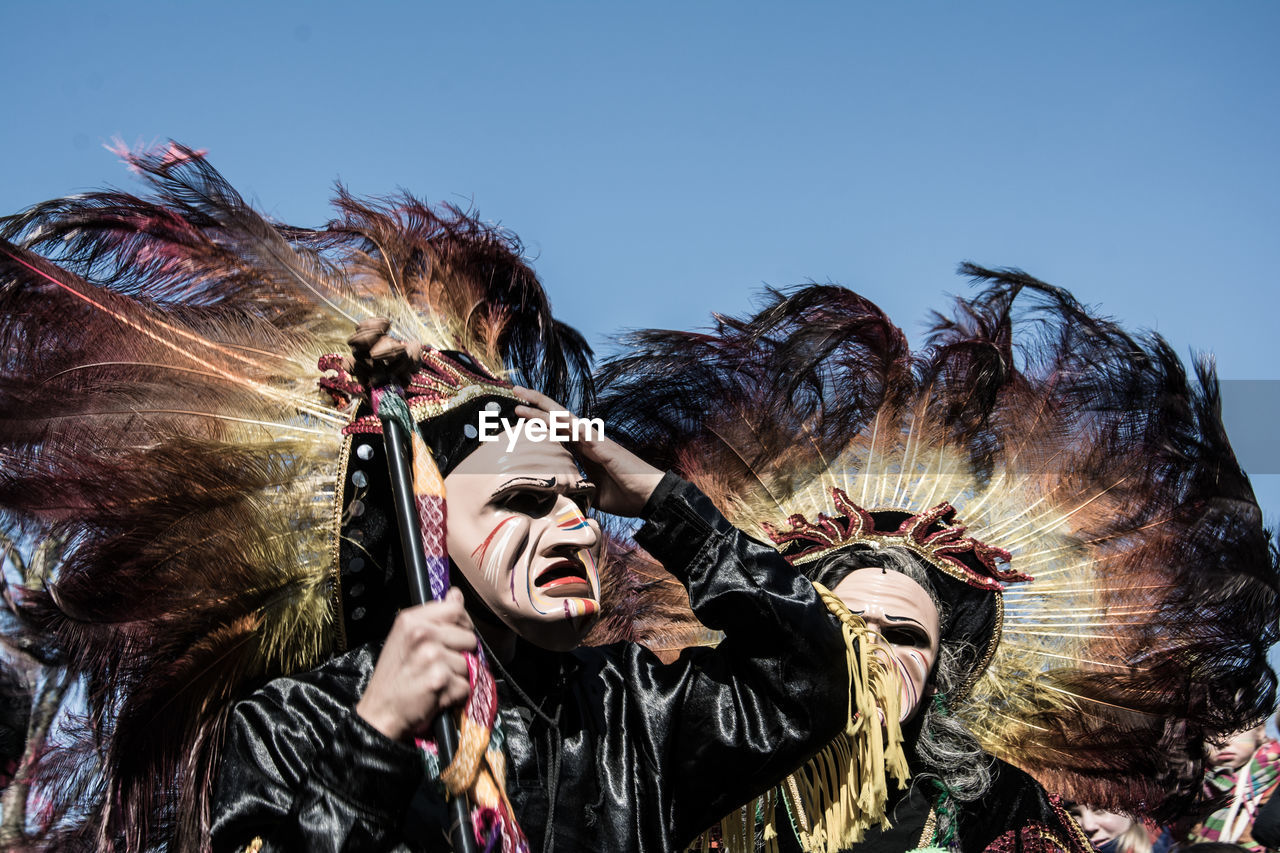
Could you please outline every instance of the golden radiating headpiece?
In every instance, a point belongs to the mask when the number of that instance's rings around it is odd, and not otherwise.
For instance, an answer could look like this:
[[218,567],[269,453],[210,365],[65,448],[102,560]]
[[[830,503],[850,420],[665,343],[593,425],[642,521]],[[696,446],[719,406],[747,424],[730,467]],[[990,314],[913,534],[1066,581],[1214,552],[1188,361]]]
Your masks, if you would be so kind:
[[318,231],[273,224],[251,208],[196,151],[172,144],[162,151],[127,156],[152,191],[147,197],[102,191],[44,203],[0,222],[0,411],[0,510],[11,540],[62,542],[62,558],[50,576],[21,593],[22,642],[86,687],[87,729],[77,733],[65,717],[58,750],[33,743],[25,782],[45,806],[27,824],[47,844],[72,831],[112,848],[198,850],[205,844],[221,737],[232,703],[268,678],[314,666],[338,648],[357,608],[374,624],[372,601],[394,614],[395,566],[368,546],[378,536],[369,502],[355,499],[357,459],[368,479],[387,472],[359,454],[381,452],[381,441],[354,446],[352,436],[372,427],[357,389],[330,355],[344,352],[356,321],[388,317],[393,336],[426,344],[426,359],[408,392],[419,419],[444,419],[476,399],[512,399],[510,379],[571,403],[589,388],[589,350],[578,333],[554,320],[545,294],[512,235],[453,208],[433,208],[408,196],[364,203],[338,190],[338,219]]
[[948,700],[988,751],[1036,776],[1051,791],[1108,808],[1175,815],[1197,790],[1204,740],[1261,720],[1272,708],[1275,679],[1265,653],[1277,637],[1277,570],[1256,502],[1223,432],[1212,368],[1201,362],[1193,385],[1176,354],[1156,335],[1135,336],[1081,308],[1067,293],[1019,273],[964,268],[988,287],[936,321],[926,350],[912,354],[903,335],[873,303],[842,288],[815,285],[772,297],[763,311],[746,321],[720,317],[710,333],[642,332],[629,337],[630,350],[603,367],[603,415],[624,443],[697,483],[742,531],[772,536],[797,566],[807,570],[844,549],[897,543],[920,557],[951,614],[943,642],[969,641],[968,683]]

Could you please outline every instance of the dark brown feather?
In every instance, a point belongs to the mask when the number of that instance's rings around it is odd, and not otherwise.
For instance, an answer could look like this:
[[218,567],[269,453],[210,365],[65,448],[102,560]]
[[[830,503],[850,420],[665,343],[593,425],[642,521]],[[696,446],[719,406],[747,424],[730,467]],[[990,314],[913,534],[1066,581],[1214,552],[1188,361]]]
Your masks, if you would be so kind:
[[[600,413],[637,453],[690,477],[739,523],[786,519],[758,517],[762,507],[792,495],[836,464],[867,465],[866,450],[904,435],[963,455],[974,494],[981,494],[996,474],[1019,476],[1028,500],[1066,508],[1070,545],[1092,569],[1093,617],[1078,617],[1088,638],[1074,663],[1038,667],[1032,679],[1008,672],[994,707],[966,709],[978,732],[1002,757],[1030,771],[1053,790],[1090,803],[1166,817],[1178,814],[1196,794],[1204,740],[1256,723],[1273,708],[1276,681],[1265,652],[1278,638],[1280,568],[1247,479],[1236,462],[1221,422],[1215,377],[1209,363],[1197,361],[1195,382],[1162,338],[1131,333],[1082,307],[1070,294],[1022,273],[964,266],[961,271],[985,284],[978,294],[935,318],[926,349],[912,355],[899,331],[874,305],[846,290],[822,285],[769,294],[763,311],[743,320],[718,317],[709,334],[646,331],[629,336],[625,353],[603,365]],[[1017,628],[1019,600],[1010,592],[1005,635]],[[1046,704],[1040,697],[1055,690],[1075,698]],[[1024,715],[1014,726],[1002,721],[1005,713]]]

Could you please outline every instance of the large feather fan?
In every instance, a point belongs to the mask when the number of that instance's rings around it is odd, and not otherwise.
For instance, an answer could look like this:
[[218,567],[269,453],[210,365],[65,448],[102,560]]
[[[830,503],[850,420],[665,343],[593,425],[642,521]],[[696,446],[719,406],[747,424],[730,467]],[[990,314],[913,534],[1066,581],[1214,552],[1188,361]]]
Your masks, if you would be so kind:
[[1035,576],[1004,591],[1003,637],[960,712],[988,751],[1036,775],[1052,791],[1096,805],[1166,817],[1180,814],[1199,782],[1204,741],[1261,721],[1273,708],[1275,679],[1266,662],[1266,649],[1277,640],[1277,565],[1252,492],[1231,451],[1221,422],[1216,379],[1208,362],[1198,361],[1193,382],[1166,343],[1156,335],[1135,336],[1083,309],[1069,294],[1015,271],[996,272],[966,265],[965,272],[988,285],[948,317],[937,315],[927,348],[914,356],[900,330],[872,303],[842,288],[810,285],[789,295],[773,292],[765,310],[746,321],[720,317],[709,334],[645,331],[629,338],[630,350],[603,367],[601,410],[616,436],[656,464],[672,467],[699,485],[739,528],[764,539],[766,522],[784,528],[791,514],[834,514],[831,489],[839,486],[861,507],[922,511],[948,500],[975,539],[1013,553],[1011,568]]
[[284,227],[252,210],[198,152],[175,145],[128,159],[151,187],[148,198],[105,191],[41,204],[0,223],[0,512],[14,543],[63,542],[63,557],[39,586],[17,591],[25,642],[77,684],[47,742],[30,745],[21,781],[30,787],[22,836],[12,848],[199,850],[207,846],[208,794],[217,769],[220,735],[232,701],[268,678],[315,665],[335,649],[335,478],[347,412],[335,411],[317,386],[319,356],[344,352],[355,322],[373,316],[391,317],[393,334],[441,348],[466,350],[488,370],[569,401],[589,400],[588,349],[579,334],[553,320],[545,294],[512,235],[453,208],[432,208],[408,196],[367,204],[339,191],[338,219],[319,231]]

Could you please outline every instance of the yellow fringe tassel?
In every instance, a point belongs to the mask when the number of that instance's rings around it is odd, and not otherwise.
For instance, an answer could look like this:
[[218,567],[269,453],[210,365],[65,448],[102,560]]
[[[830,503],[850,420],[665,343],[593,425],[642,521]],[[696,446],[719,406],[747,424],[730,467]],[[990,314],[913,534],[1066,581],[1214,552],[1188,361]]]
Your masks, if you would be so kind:
[[[870,826],[888,823],[886,808],[888,794],[887,775],[891,775],[902,788],[909,777],[900,725],[900,689],[896,668],[884,658],[885,650],[872,641],[863,619],[851,613],[841,600],[820,584],[814,584],[823,602],[841,622],[850,684],[847,728],[803,767],[787,778],[781,785],[728,816],[720,823],[723,848],[734,853],[754,853],[757,819],[762,823],[766,853],[778,851],[778,820],[793,823],[803,849],[809,853],[837,853],[862,839]],[[704,834],[702,850],[709,848]]]

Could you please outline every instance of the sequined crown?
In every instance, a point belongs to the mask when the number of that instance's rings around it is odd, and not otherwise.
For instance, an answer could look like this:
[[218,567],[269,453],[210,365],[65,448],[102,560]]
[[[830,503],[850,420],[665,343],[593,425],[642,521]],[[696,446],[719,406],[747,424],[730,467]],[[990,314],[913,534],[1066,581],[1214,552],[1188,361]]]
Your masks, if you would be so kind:
[[940,570],[978,589],[1003,590],[1006,582],[1030,581],[1033,577],[1010,568],[1011,554],[1006,550],[991,546],[965,534],[967,528],[955,516],[956,510],[945,501],[920,514],[903,509],[865,509],[853,502],[842,488],[832,488],[832,495],[837,516],[819,512],[815,523],[798,513],[788,517],[790,529],[784,530],[766,522],[762,526],[792,564],[807,563],[833,550],[857,543],[879,546],[899,545],[907,548]]
[[[415,420],[420,421],[430,419],[479,397],[496,396],[515,399],[511,384],[493,376],[468,354],[460,351],[446,351],[427,347],[422,350],[419,369],[413,373],[403,392]],[[318,367],[328,373],[319,380],[320,386],[328,392],[339,406],[347,406],[354,400],[363,399],[367,394],[361,382],[350,372],[350,357],[329,353],[319,359]],[[381,433],[381,422],[371,411],[355,418],[344,430],[345,434]]]

